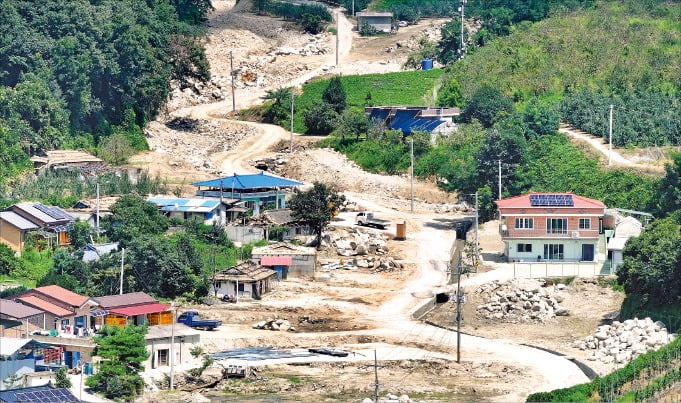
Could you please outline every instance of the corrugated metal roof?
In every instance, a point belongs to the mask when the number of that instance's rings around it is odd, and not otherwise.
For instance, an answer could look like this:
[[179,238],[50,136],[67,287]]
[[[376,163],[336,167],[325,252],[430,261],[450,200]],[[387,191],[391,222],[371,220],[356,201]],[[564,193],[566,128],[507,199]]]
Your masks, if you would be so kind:
[[74,217],[73,217],[60,208],[53,206],[46,206],[40,203],[28,202],[14,204],[13,208],[19,209],[31,216],[47,224],[46,225],[63,223],[64,222],[75,221]]
[[16,213],[11,211],[6,211],[4,212],[0,212],[0,219],[1,219],[16,227],[21,230],[30,230],[40,228],[30,221],[22,217]]
[[393,14],[392,12],[358,12],[354,15],[357,17],[391,17],[392,19]]
[[231,176],[193,183],[194,186],[200,186],[217,188],[242,190],[264,188],[289,187],[298,186],[304,183],[292,180],[272,175],[266,174],[262,171],[257,174],[244,174],[246,175],[235,174]]
[[215,280],[230,281],[257,281],[277,275],[275,271],[271,269],[263,267],[252,261],[247,260],[237,265],[221,271],[214,276]]
[[109,309],[109,313],[127,316],[133,316],[146,314],[163,312],[167,311],[171,307],[168,305],[157,303],[151,303],[149,304],[139,305],[119,308]]
[[80,295],[73,292],[60,286],[56,285],[49,285],[35,288],[35,290],[41,293],[63,302],[74,307],[79,307],[88,300],[89,297]]
[[22,319],[42,314],[45,312],[10,300],[0,299],[0,313],[9,317],[18,319]]
[[107,309],[152,303],[156,303],[158,301],[144,292],[131,293],[98,297],[91,298],[103,308]]
[[261,256],[261,265],[266,266],[292,266],[292,256]]
[[174,323],[174,330],[172,324],[168,325],[164,325],[150,326],[145,337],[146,340],[169,338],[174,334],[175,337],[200,335],[201,332],[186,325],[182,323]]
[[160,207],[163,211],[174,212],[172,211],[193,212],[200,212],[207,213],[213,211],[220,206],[221,202],[219,199],[182,198],[151,197],[146,200]]

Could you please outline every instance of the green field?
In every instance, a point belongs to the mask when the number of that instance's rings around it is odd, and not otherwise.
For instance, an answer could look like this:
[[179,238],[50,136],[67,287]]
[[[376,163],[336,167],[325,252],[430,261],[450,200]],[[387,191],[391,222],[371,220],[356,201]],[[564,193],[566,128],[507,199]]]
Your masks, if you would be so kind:
[[[349,108],[365,108],[367,94],[371,94],[371,105],[392,105],[401,106],[408,105],[417,106],[434,105],[433,93],[443,70],[429,70],[427,71],[411,71],[382,74],[357,75],[340,77],[347,96],[347,103]],[[304,133],[306,128],[303,123],[303,115],[305,110],[315,102],[321,102],[322,94],[328,84],[330,78],[317,80],[303,86],[303,92],[296,100],[296,109],[294,121],[296,132]]]

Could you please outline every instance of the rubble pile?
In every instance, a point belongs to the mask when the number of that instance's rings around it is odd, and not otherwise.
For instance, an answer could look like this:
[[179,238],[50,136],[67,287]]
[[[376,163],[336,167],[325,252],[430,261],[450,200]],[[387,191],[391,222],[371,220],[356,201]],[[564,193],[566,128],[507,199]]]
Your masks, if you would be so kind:
[[559,304],[564,300],[560,292],[566,288],[565,284],[549,285],[543,280],[527,279],[515,279],[505,283],[495,281],[480,286],[475,292],[483,297],[486,303],[478,306],[477,311],[479,316],[489,319],[494,319],[506,322],[517,323],[521,321],[532,322],[543,322],[556,316],[569,316],[570,312]]
[[164,125],[158,122],[150,122],[144,132],[151,150],[157,152],[174,156],[176,160],[170,162],[170,166],[181,166],[185,165],[214,174],[219,174],[218,169],[210,158],[218,153],[227,151],[234,148],[242,139],[254,135],[258,131],[251,126],[232,122],[228,123],[214,120],[199,120],[187,118],[175,118]]
[[[411,399],[408,395],[404,394],[398,396],[388,392],[385,396],[379,397],[378,402],[381,403],[411,403],[424,402],[421,400],[418,401]],[[371,398],[365,398],[361,403],[374,403],[374,400]]]
[[293,332],[296,330],[287,319],[268,319],[256,323],[252,325],[252,329],[258,329],[276,331],[288,331]]
[[651,350],[655,350],[673,340],[677,335],[668,333],[665,324],[659,321],[654,322],[648,317],[644,319],[630,319],[623,322],[615,321],[610,325],[599,326],[593,335],[573,343],[573,347],[582,350],[595,350],[588,359],[594,361],[599,360],[604,363],[626,363],[639,355]]
[[309,35],[308,42],[300,47],[282,46],[269,51],[268,56],[274,56],[299,55],[303,56],[322,55],[331,51],[331,48],[327,44],[327,34]]
[[[323,243],[334,248],[337,254],[341,256],[355,256],[378,255],[385,255],[388,251],[387,240],[387,236],[378,231],[365,228],[346,227],[339,231],[325,234],[322,240]],[[340,235],[335,233],[340,231]]]

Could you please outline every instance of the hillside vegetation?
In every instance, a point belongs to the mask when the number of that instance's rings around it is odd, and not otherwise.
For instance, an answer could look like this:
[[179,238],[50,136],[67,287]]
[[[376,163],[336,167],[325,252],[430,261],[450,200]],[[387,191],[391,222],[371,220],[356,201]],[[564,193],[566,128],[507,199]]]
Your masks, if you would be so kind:
[[[341,76],[340,80],[347,96],[346,102],[348,107],[363,110],[364,106],[383,105],[411,105],[424,106],[434,103],[433,94],[439,78],[443,72],[437,69],[426,71],[413,71],[377,74]],[[297,132],[305,133],[307,129],[304,124],[304,112],[316,102],[322,98],[322,94],[328,85],[330,78],[313,81],[303,86],[301,95],[296,98],[296,109],[294,119],[294,127]]]
[[533,24],[526,23],[514,26],[510,34],[490,42],[450,68],[451,81],[458,83],[464,96],[470,96],[483,85],[492,85],[521,105],[534,97],[553,105],[559,105],[563,119],[582,129],[606,136],[609,104],[614,104],[617,119],[614,127],[613,142],[618,145],[648,145],[681,144],[681,5],[678,1],[610,2],[600,1],[588,9],[562,13]]
[[147,146],[140,128],[154,116],[165,102],[170,89],[170,80],[191,76],[201,79],[208,79],[209,71],[203,49],[194,36],[200,33],[193,24],[200,22],[210,8],[209,0],[138,1],[132,0],[47,0],[38,2],[23,0],[3,0],[0,4],[0,148],[0,182],[28,167],[27,154],[57,148],[85,148],[93,150],[111,136],[118,138],[117,147],[122,143],[137,149],[143,149]]

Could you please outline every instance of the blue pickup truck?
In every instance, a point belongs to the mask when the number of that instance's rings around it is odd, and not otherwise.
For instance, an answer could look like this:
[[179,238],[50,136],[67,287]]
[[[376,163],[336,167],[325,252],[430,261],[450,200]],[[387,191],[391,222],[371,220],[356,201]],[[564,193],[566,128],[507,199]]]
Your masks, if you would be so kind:
[[212,330],[218,327],[223,323],[219,320],[213,320],[201,319],[197,311],[186,311],[181,314],[177,319],[177,323],[183,323],[188,326],[194,328],[202,328],[206,330]]

